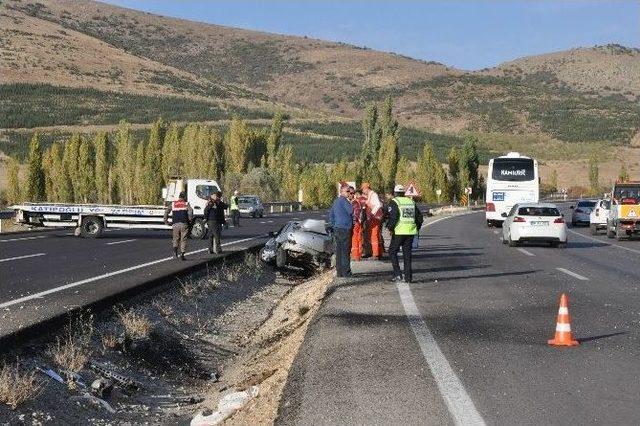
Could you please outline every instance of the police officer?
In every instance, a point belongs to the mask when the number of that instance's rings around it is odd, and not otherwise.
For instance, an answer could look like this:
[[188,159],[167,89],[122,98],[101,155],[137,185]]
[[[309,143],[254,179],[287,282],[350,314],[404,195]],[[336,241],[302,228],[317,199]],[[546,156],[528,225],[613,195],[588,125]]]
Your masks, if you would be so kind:
[[169,225],[168,217],[171,213],[172,219],[172,240],[174,253],[175,257],[185,261],[185,257],[187,237],[190,229],[189,225],[193,219],[193,209],[186,200],[186,194],[183,190],[179,195],[178,199],[169,204],[165,210],[164,219],[165,224]]
[[232,222],[234,227],[240,227],[240,216],[239,207],[238,192],[239,191],[235,190],[232,197],[230,199],[230,213],[232,218]]
[[[392,236],[389,249],[389,254],[393,267],[394,275],[392,279],[393,282],[403,281],[409,284],[412,280],[412,245],[414,237],[418,234],[423,222],[423,218],[422,214],[412,199],[404,196],[405,190],[402,185],[396,185],[394,189],[395,196],[392,200],[389,207],[389,217],[387,222],[387,226]],[[400,267],[398,257],[400,246],[402,249],[404,264],[404,278]]]

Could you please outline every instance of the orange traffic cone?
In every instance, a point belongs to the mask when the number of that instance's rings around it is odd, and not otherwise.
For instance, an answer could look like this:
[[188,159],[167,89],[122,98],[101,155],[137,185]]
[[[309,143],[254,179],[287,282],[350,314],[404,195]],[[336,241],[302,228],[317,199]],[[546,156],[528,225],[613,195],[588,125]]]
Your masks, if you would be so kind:
[[560,305],[558,313],[555,335],[554,339],[548,340],[548,345],[559,346],[574,346],[579,345],[579,342],[573,339],[570,322],[570,318],[568,308],[568,297],[563,293],[560,298]]

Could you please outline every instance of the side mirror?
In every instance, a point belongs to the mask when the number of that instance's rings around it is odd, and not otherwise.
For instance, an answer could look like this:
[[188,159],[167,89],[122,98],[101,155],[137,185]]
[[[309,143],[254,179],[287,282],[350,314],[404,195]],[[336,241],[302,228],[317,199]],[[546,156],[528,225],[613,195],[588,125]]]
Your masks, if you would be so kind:
[[506,218],[508,216],[506,212],[504,212],[501,214],[501,218],[502,217]]
[[573,209],[574,209],[574,206],[572,205],[568,208]]

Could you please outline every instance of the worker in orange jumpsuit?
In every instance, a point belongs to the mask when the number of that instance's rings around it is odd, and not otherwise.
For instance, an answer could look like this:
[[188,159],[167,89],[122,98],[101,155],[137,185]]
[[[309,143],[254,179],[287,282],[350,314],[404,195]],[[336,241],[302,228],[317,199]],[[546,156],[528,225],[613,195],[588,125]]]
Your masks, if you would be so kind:
[[361,260],[363,252],[363,227],[366,216],[365,215],[365,202],[360,191],[350,190],[351,198],[353,209],[354,225],[352,230],[351,259],[357,261]]
[[371,255],[373,259],[381,260],[383,249],[380,242],[380,237],[382,229],[382,219],[384,215],[383,207],[378,195],[375,191],[372,190],[369,183],[366,182],[362,184],[362,194],[366,197],[367,229],[366,235],[363,237],[368,241],[370,241],[371,249]]

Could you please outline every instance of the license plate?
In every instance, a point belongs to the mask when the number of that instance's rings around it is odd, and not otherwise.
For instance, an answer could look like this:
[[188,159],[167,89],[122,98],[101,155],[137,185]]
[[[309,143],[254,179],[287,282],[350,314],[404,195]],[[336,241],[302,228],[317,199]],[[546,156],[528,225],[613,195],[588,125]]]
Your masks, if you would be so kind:
[[548,223],[550,222],[544,221],[532,221],[531,224],[533,226],[548,226]]

